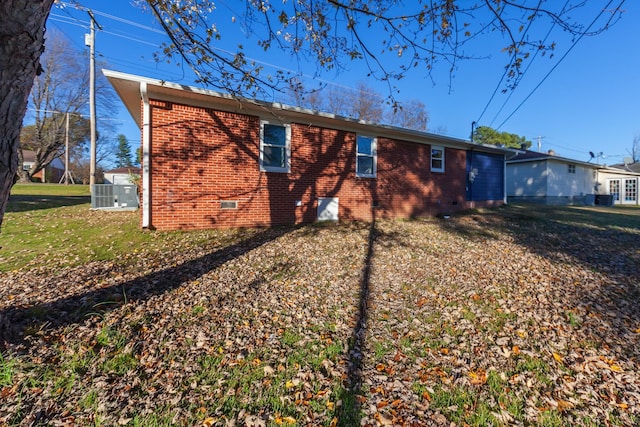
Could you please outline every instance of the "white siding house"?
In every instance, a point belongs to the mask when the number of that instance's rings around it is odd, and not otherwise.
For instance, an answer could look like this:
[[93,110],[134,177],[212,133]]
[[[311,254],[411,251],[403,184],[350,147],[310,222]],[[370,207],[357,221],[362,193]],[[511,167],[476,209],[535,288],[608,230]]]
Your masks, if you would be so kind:
[[640,205],[640,199],[638,191],[640,186],[640,173],[637,173],[609,168],[608,169],[599,171],[600,181],[605,193],[613,196],[613,203],[623,205]]
[[[513,156],[507,158],[506,167],[506,175],[507,197],[509,201],[519,201],[548,204],[612,204],[638,204],[638,187],[640,174],[611,168],[604,166],[562,157],[547,153],[517,151]],[[612,201],[607,197],[602,197],[612,195]]]
[[123,167],[104,172],[104,184],[127,185],[136,184],[136,182],[140,176],[140,168],[134,167]]

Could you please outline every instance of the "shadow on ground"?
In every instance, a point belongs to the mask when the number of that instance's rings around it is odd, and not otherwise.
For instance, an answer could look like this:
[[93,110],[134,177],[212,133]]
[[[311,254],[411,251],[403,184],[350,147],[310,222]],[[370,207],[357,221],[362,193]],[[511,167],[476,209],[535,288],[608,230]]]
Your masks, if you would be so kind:
[[48,195],[44,196],[38,195],[11,195],[8,202],[6,212],[23,212],[46,209],[57,208],[65,206],[71,206],[91,203],[91,196],[54,196]]
[[104,301],[112,299],[113,295],[124,295],[127,301],[132,302],[146,300],[156,295],[160,295],[178,287],[189,281],[193,280],[246,253],[280,237],[294,229],[290,227],[282,227],[262,230],[241,241],[194,259],[152,273],[129,281],[61,298],[50,302],[27,306],[10,306],[0,311],[0,350],[4,350],[8,344],[18,344],[24,342],[26,330],[38,330],[44,327],[62,327],[81,322],[90,314],[98,312],[100,314],[117,309],[119,305],[104,305]]

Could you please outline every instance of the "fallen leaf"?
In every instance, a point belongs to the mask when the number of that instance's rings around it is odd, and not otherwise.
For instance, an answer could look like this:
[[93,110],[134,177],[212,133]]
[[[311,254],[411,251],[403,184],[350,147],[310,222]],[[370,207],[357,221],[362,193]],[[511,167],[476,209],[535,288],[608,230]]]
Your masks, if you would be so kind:
[[486,371],[483,369],[479,369],[475,371],[470,371],[469,374],[471,384],[476,385],[482,385],[486,383],[487,382],[487,378]]
[[573,406],[570,402],[563,400],[557,400],[558,410],[560,412],[564,412],[573,407]]
[[269,376],[274,374],[275,373],[275,369],[268,365],[267,365],[263,367],[263,371],[265,376]]

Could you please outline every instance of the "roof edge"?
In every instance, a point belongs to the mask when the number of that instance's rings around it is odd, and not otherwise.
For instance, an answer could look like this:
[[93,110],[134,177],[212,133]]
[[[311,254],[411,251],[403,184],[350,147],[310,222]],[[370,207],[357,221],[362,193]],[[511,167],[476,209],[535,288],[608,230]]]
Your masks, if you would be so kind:
[[376,129],[380,136],[400,139],[418,143],[435,142],[447,146],[462,147],[466,149],[505,154],[509,151],[497,146],[482,144],[476,144],[468,140],[422,131],[350,118],[334,114],[280,103],[251,99],[232,95],[208,89],[180,84],[116,71],[103,69],[103,73],[109,80],[122,100],[137,124],[141,125],[139,86],[145,82],[149,91],[152,86],[159,90],[165,90],[189,93],[198,96],[215,98],[222,104],[226,104],[229,108],[236,107],[240,104],[251,110],[259,109],[276,110],[289,118],[300,118],[304,117],[315,118],[321,121],[337,121],[356,131],[365,128]]

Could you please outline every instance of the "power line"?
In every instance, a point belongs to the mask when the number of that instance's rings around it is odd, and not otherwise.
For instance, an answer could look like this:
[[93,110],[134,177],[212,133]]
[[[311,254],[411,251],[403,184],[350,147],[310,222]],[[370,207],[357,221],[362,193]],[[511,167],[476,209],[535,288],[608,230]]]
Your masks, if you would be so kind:
[[[129,20],[110,14],[93,9],[91,10],[94,14],[100,16],[132,26],[159,34],[164,35],[165,33],[164,31],[133,21]],[[85,11],[85,12],[89,10],[87,7],[80,5],[73,4],[65,2],[56,3],[60,9],[64,10],[72,19],[77,20],[77,18],[72,17],[68,12],[66,8],[71,7],[78,10]]]
[[[493,124],[497,118],[503,110],[515,92],[515,87],[509,94],[491,121],[489,127],[493,126]],[[527,66],[521,75],[520,80],[521,81],[527,73],[533,63],[539,52],[539,50],[535,50],[533,57],[529,62]],[[541,44],[543,47],[546,43],[546,41],[556,25],[556,21],[553,21],[552,25],[546,34]],[[569,3],[570,0],[567,0],[560,12],[561,15]]]
[[[568,55],[582,38],[588,33],[591,28],[605,11],[609,10],[609,6],[614,2],[610,0],[607,4],[594,19],[589,25],[585,31],[581,33],[578,37],[564,54],[542,79],[513,111],[495,130],[498,130],[518,111],[535,92]],[[622,0],[615,10],[619,10],[622,5],[624,4],[625,0]],[[615,15],[613,14],[605,26],[609,24]]]
[[[476,121],[476,123],[480,123],[480,121],[490,105],[502,84],[510,69],[517,55],[515,50],[508,65],[506,66],[504,71],[489,100],[482,111],[480,115]],[[533,22],[533,19],[530,19],[526,29],[522,35],[520,42],[523,41],[531,26]],[[539,0],[537,8],[536,6],[536,11],[538,10],[542,2],[543,1]],[[501,15],[504,10],[504,6],[500,13]],[[534,57],[531,61],[536,58],[534,54]],[[520,79],[521,81],[522,75]]]
[[[246,59],[263,66],[300,76],[328,86],[332,86],[353,91],[358,91],[358,89],[337,83],[308,74],[275,64],[250,57],[246,57]],[[107,13],[93,9],[91,10],[95,15],[100,16],[134,27],[161,35],[167,35],[164,31]],[[105,30],[101,28],[102,32],[117,37],[156,47],[159,45],[135,37]],[[80,6],[66,2],[60,2],[58,6],[68,14],[67,7],[72,7],[77,10],[86,11],[89,9],[84,6]],[[235,53],[225,49],[211,46],[211,49],[232,57],[235,56]],[[58,19],[59,22],[89,28],[86,24],[83,26],[76,23]],[[237,11],[233,10],[227,3],[222,4],[234,14],[238,14]],[[151,67],[140,67],[139,64],[134,64],[139,70],[149,70]],[[115,62],[126,64],[126,61],[116,60]],[[80,20],[69,15],[71,19],[80,22]],[[60,15],[52,15],[58,18],[65,18]],[[181,81],[184,77],[184,75],[179,77]]]

